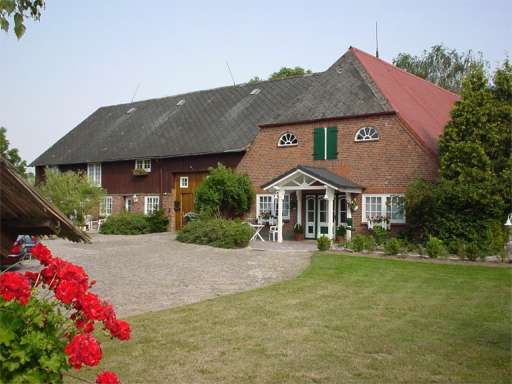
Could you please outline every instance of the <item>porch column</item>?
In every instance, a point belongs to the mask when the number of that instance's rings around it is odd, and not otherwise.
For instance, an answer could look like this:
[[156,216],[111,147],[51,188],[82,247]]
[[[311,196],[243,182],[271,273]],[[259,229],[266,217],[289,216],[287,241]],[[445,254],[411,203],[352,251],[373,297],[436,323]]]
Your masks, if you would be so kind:
[[[347,219],[352,219],[351,204],[351,193],[349,192],[345,192],[346,196],[346,202],[347,206],[346,209],[346,213],[347,221],[351,221]],[[351,232],[353,232],[349,229],[347,229],[346,234],[346,240],[349,241],[351,240]]]
[[302,225],[302,192],[301,190],[297,190],[296,192],[297,204],[297,221],[296,219],[297,224],[298,224]]
[[283,238],[282,234],[283,220],[283,206],[285,190],[279,189],[278,192],[278,221],[277,225],[278,233],[278,242],[282,244]]
[[334,232],[335,234],[334,227],[333,219],[334,215],[334,190],[331,188],[327,187],[326,189],[327,201],[327,210],[328,230],[328,234],[327,234],[329,239],[334,239]]

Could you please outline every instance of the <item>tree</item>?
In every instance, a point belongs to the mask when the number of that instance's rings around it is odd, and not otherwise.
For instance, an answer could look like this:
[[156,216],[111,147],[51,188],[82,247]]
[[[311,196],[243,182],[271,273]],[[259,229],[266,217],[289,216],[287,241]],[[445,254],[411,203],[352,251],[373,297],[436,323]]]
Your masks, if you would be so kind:
[[[14,32],[19,40],[25,32],[26,28],[24,23],[26,18],[30,18],[37,21],[40,19],[41,13],[45,6],[45,0],[0,0],[0,28],[7,33],[12,22],[14,22]],[[11,16],[13,20],[10,22]]]
[[25,177],[26,173],[26,168],[27,164],[26,161],[22,160],[19,154],[18,149],[14,148],[9,148],[10,143],[6,136],[7,131],[5,127],[0,127],[0,155],[11,163],[15,167],[19,174]]
[[303,76],[306,74],[310,74],[313,72],[312,71],[308,69],[306,70],[299,66],[294,67],[296,68],[283,67],[278,71],[273,73],[269,76],[269,80],[276,80],[294,76]]
[[508,213],[512,211],[512,67],[508,61],[495,71],[492,83],[481,66],[474,66],[468,73],[463,82],[461,101],[457,102],[451,113],[451,119],[439,141],[440,165],[440,181],[436,185],[421,180],[413,183],[406,194],[406,205],[410,234],[417,239],[424,240],[429,234],[451,242],[460,240],[477,246],[483,254],[499,252],[502,248],[506,238],[503,226]]
[[[293,68],[289,67],[283,67],[278,71],[273,73],[269,76],[268,80],[277,80],[295,76],[303,76],[306,74],[310,74],[313,72],[309,69],[305,69],[299,66]],[[247,84],[254,84],[260,82],[265,80],[258,76],[255,76],[249,80]]]
[[247,83],[250,84],[254,84],[262,81],[264,80],[258,77],[259,76],[254,76],[254,77],[250,79]]
[[84,173],[78,173],[70,171],[62,173],[46,169],[45,182],[39,185],[40,192],[60,209],[63,213],[70,217],[78,224],[83,224],[86,215],[93,215],[97,213],[105,193],[103,189],[92,184]]
[[255,196],[250,179],[247,175],[241,175],[219,163],[216,168],[210,168],[208,177],[201,183],[196,192],[196,206],[200,214],[211,215],[220,215],[227,218],[238,217],[249,211]]
[[415,56],[408,53],[400,53],[393,60],[393,64],[400,68],[404,69],[411,73],[430,81],[444,88],[459,94],[462,88],[462,82],[466,74],[476,67],[484,68],[487,65],[483,58],[481,53],[474,54],[471,50],[459,53],[454,49],[449,49],[442,45],[433,45],[428,52],[426,49],[421,55]]

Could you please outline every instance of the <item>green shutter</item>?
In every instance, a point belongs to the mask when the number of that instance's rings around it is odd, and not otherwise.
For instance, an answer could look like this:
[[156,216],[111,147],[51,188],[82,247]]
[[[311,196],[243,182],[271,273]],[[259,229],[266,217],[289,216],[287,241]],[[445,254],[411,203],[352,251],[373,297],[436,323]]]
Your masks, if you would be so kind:
[[313,155],[315,160],[323,160],[325,155],[325,132],[324,128],[315,128],[314,131],[314,151]]
[[327,129],[327,159],[337,159],[337,131],[338,133],[337,127],[330,127],[328,128]]

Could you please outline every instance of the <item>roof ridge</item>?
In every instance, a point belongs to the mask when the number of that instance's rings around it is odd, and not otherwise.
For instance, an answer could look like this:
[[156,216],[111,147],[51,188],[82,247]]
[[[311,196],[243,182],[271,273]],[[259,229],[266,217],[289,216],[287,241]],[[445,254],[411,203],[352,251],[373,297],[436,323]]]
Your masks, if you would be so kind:
[[395,70],[397,70],[414,78],[420,80],[441,90],[456,96],[460,96],[460,95],[442,87],[428,80],[407,71],[407,70],[397,67],[397,66],[382,59],[374,56],[366,52],[355,47],[350,46],[349,50],[355,51],[356,53],[360,53],[367,56],[388,66]]
[[203,89],[181,93],[165,96],[160,97],[156,97],[124,103],[105,105],[98,108],[99,109],[103,108],[107,108],[119,106],[128,106],[147,102],[174,98],[179,97],[184,97],[188,95],[197,94],[216,91],[223,89],[234,88],[241,88],[252,85],[256,85],[264,83],[283,81],[300,78],[305,78],[313,76],[319,76],[324,72],[315,72],[310,74],[304,75],[289,76],[284,78],[268,80],[263,80],[256,83],[248,84],[250,83],[242,83],[234,85],[221,86],[207,89]]

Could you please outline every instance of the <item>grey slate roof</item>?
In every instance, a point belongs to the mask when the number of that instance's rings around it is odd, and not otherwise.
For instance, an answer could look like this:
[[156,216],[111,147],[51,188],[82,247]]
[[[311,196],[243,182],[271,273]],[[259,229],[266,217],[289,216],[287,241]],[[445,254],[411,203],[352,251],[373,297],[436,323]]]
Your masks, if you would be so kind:
[[260,187],[265,188],[271,185],[280,180],[285,178],[293,173],[298,170],[300,170],[309,175],[319,180],[337,188],[360,189],[364,188],[347,178],[334,173],[326,168],[309,166],[299,165],[293,168],[281,175],[275,178],[269,182]]
[[[125,104],[101,107],[36,159],[31,165],[50,165],[113,161],[143,158],[178,157],[183,156],[244,151],[253,140],[262,124],[311,120],[319,118],[359,115],[384,112],[390,108],[359,67],[353,52],[349,51],[325,72],[304,76],[237,86],[232,86]],[[249,92],[259,87],[260,93],[253,95]],[[177,105],[180,100],[185,100],[185,105]]]

